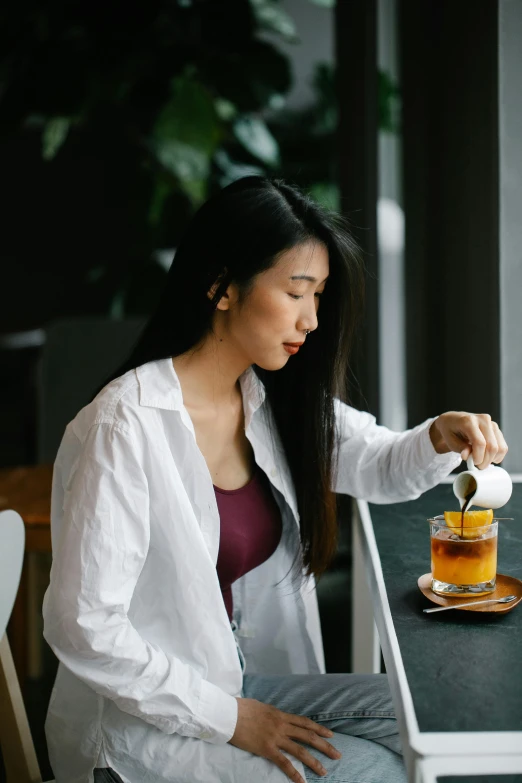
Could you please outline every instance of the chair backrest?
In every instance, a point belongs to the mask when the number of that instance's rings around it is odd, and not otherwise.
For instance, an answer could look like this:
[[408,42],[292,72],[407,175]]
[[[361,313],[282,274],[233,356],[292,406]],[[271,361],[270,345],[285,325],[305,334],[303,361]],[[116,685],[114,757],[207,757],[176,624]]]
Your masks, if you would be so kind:
[[7,780],[22,783],[36,783],[41,780],[40,772],[17,676],[5,630],[10,617],[20,582],[24,554],[25,532],[23,521],[19,514],[11,509],[0,513],[0,743]]
[[91,399],[94,393],[128,356],[145,323],[143,319],[114,320],[103,318],[78,318],[56,321],[46,329],[46,340],[42,350],[38,373],[38,401],[37,454],[39,462],[53,462],[66,426]]
[[25,540],[25,530],[22,518],[17,512],[10,510],[0,512],[0,640],[3,637],[13,608],[19,585],[23,563]]

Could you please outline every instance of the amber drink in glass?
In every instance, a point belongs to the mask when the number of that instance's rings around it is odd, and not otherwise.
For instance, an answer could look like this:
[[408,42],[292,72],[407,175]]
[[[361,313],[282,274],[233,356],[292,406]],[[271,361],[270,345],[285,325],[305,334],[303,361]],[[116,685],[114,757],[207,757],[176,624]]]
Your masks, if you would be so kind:
[[496,583],[498,520],[494,520],[487,526],[464,529],[448,527],[443,518],[430,519],[432,591],[442,595],[470,596],[486,594],[494,591]]

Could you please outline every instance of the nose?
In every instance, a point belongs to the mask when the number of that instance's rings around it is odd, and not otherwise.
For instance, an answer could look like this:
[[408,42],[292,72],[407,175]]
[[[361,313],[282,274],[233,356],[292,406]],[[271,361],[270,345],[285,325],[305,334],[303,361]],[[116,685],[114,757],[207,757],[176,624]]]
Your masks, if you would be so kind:
[[315,298],[311,304],[305,303],[301,312],[297,325],[297,330],[303,332],[307,330],[311,332],[317,329],[318,324],[317,309]]

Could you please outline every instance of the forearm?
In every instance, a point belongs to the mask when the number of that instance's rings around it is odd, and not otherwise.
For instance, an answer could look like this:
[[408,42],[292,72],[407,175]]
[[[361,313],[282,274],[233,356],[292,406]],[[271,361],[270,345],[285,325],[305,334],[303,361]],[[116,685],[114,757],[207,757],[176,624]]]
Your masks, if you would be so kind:
[[44,636],[58,658],[71,672],[99,694],[113,701],[123,711],[140,718],[166,733],[178,733],[184,736],[202,738],[217,744],[226,743],[234,731],[237,718],[237,704],[235,698],[203,678],[193,667],[144,639],[125,616],[105,609],[74,614],[51,595],[46,595],[44,606]]

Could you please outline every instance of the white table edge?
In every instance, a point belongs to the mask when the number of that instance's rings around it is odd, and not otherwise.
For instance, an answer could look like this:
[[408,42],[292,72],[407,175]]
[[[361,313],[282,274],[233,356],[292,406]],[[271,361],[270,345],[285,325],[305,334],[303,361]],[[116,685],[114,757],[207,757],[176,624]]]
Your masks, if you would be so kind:
[[456,776],[481,775],[495,775],[518,774],[522,768],[522,754],[511,756],[482,755],[474,757],[430,757],[417,760],[415,783],[439,783],[441,777],[448,775]]

